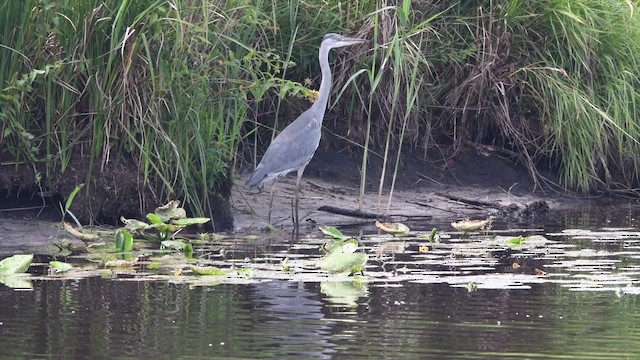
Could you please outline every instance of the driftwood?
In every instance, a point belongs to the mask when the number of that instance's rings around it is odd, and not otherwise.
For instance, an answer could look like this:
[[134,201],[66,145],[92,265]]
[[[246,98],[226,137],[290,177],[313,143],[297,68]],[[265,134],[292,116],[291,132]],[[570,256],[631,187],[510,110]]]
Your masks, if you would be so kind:
[[507,205],[503,205],[497,202],[489,202],[440,193],[436,193],[436,195],[447,198],[449,200],[464,204],[474,208],[491,209],[496,213],[501,216],[509,218],[531,218],[546,214],[549,208],[548,204],[544,201],[534,201],[523,206],[520,206],[514,203]]
[[334,214],[347,216],[365,219],[372,219],[388,221],[395,219],[414,220],[419,220],[430,219],[433,217],[430,215],[421,215],[397,214],[378,214],[361,210],[344,208],[333,206],[324,205],[326,206],[321,206],[318,210]]
[[489,208],[500,209],[504,207],[497,203],[493,202],[488,202],[474,199],[470,199],[458,196],[441,193],[434,193],[438,196],[444,197],[452,201],[458,202],[469,205],[474,207]]
[[333,206],[325,206],[318,208],[319,211],[323,211],[339,215],[361,218],[370,219],[377,219],[385,216],[382,216],[377,214],[356,209],[341,208]]

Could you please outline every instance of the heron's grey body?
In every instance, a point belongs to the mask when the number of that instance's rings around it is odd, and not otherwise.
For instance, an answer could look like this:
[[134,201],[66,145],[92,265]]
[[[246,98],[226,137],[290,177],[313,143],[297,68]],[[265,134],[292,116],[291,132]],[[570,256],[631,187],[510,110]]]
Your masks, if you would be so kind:
[[298,224],[297,211],[297,197],[299,182],[305,168],[312,158],[320,142],[322,124],[331,90],[332,76],[328,60],[329,51],[334,48],[365,42],[365,39],[351,38],[336,34],[327,34],[323,39],[319,52],[319,58],[322,75],[318,98],[313,105],[282,131],[271,143],[255,170],[245,184],[252,186],[260,186],[296,170],[297,172],[296,193],[294,198],[296,210],[294,222]]

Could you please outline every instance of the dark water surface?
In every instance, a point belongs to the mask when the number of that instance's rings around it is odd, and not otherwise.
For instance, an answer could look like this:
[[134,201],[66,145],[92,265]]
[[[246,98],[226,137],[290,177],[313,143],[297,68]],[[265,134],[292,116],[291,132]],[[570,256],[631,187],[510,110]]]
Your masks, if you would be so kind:
[[225,285],[190,289],[184,285],[143,282],[119,282],[96,278],[73,281],[38,281],[31,292],[0,289],[0,347],[3,359],[18,358],[36,359],[157,358],[247,358],[346,359],[360,357],[378,358],[525,359],[535,358],[602,359],[636,358],[640,353],[640,319],[637,296],[619,297],[609,292],[599,293],[571,292],[554,285],[535,286],[530,290],[485,290],[473,292],[440,284],[405,284],[401,287],[371,287],[367,298],[362,298],[356,308],[335,306],[320,294],[320,284],[305,284],[277,281],[246,285]]
[[[0,359],[242,359],[265,358],[288,359],[562,359],[640,359],[640,299],[634,292],[611,291],[610,287],[586,291],[558,282],[532,283],[528,289],[474,289],[442,283],[422,283],[410,281],[369,283],[272,280],[256,283],[193,287],[161,281],[92,278],[71,280],[32,280],[33,290],[27,291],[0,286]],[[555,241],[579,244],[582,250],[609,251],[604,258],[619,261],[617,267],[625,267],[623,286],[635,289],[640,271],[640,258],[633,249],[638,238],[612,244],[556,236]],[[600,212],[596,215],[572,214],[554,219],[568,226],[589,229],[617,226],[637,227],[636,209],[625,208]],[[558,261],[542,257],[539,266],[553,274]],[[341,286],[354,296],[348,301],[335,297],[335,288]],[[567,270],[570,276],[581,276],[582,267]],[[574,261],[592,261],[587,252],[585,256]]]

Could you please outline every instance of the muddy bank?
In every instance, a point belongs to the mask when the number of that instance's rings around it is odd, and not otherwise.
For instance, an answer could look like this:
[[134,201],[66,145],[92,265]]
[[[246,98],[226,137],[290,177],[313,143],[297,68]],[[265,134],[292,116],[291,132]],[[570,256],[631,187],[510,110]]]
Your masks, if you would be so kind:
[[[397,176],[395,190],[391,195],[391,173],[386,176],[383,189],[379,197],[379,183],[382,166],[381,160],[374,158],[369,170],[364,197],[360,202],[359,188],[361,163],[359,159],[340,154],[319,151],[306,169],[301,185],[300,211],[301,221],[307,227],[313,227],[318,224],[342,225],[360,223],[373,223],[370,215],[385,217],[389,220],[428,223],[433,219],[495,216],[515,220],[524,220],[528,217],[538,217],[560,209],[591,205],[594,200],[567,192],[561,193],[547,186],[536,186],[525,167],[494,155],[487,156],[472,149],[468,149],[447,160],[424,160],[417,156],[405,157],[402,168]],[[270,195],[268,187],[261,192],[255,188],[250,189],[238,180],[232,192],[232,200],[236,229],[242,231],[252,231],[263,228],[267,223]],[[291,201],[295,186],[295,175],[279,180],[272,210],[271,224],[284,229],[291,227]],[[242,178],[246,178],[250,174],[246,171]]]

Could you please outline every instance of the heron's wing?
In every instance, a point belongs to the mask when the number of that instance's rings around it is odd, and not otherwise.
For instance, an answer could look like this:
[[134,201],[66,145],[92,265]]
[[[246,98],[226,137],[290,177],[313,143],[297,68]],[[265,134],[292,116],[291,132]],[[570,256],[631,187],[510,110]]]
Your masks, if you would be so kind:
[[308,110],[297,119],[283,130],[272,142],[265,153],[254,173],[246,183],[250,185],[256,185],[271,178],[296,170],[310,161],[318,146],[320,139],[321,129]]

